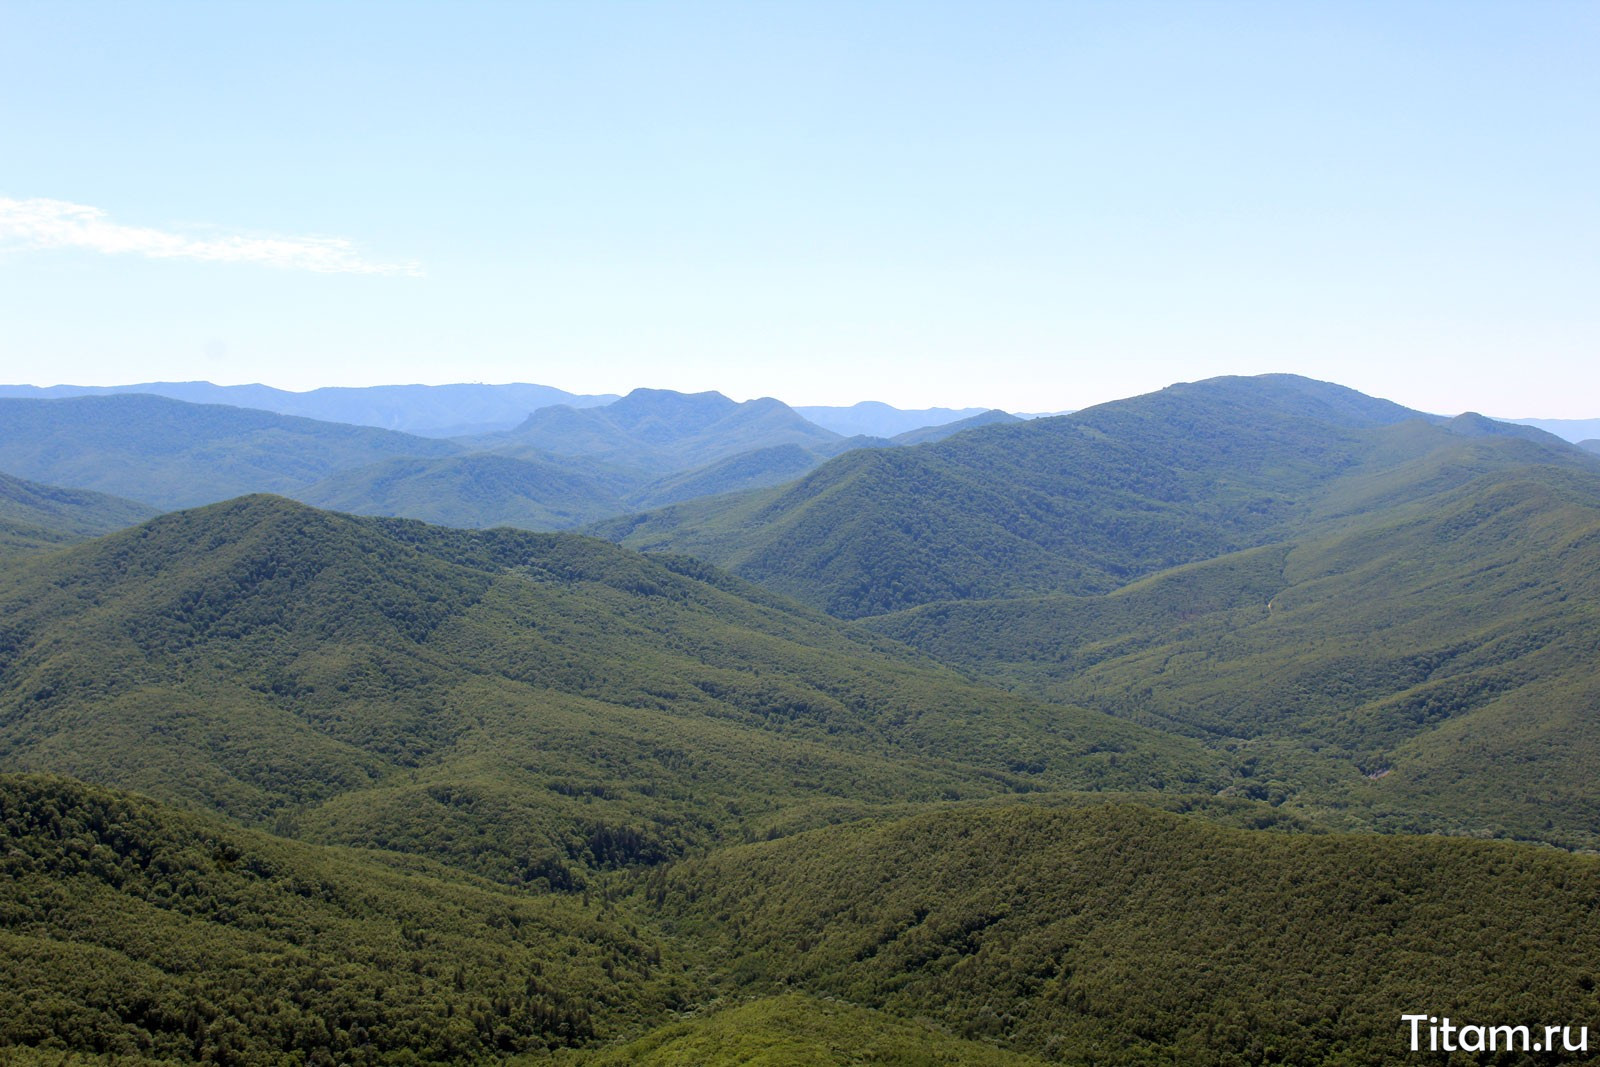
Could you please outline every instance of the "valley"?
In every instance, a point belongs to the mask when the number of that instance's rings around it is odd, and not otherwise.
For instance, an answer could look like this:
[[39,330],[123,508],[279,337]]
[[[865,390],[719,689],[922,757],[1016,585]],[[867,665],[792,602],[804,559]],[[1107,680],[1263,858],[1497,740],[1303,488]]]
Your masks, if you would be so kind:
[[[147,394],[0,400],[0,1053],[23,1065],[545,1063],[1353,1064],[1401,1060],[1404,1011],[1522,1022],[1599,1023],[1600,865],[1593,763],[1600,750],[1600,456],[1537,429],[1466,415],[1446,419],[1293,374],[1198,381],[1048,419],[954,410],[938,425],[868,436],[831,431],[781,402],[641,389],[620,398],[557,396],[513,425],[437,436]],[[430,413],[405,393],[412,427],[465,426],[485,407]]]

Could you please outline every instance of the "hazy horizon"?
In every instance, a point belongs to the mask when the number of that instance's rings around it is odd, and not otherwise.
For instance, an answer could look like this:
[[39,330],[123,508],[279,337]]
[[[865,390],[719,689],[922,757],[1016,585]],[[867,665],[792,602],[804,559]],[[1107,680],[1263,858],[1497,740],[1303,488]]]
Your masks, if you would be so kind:
[[642,384],[831,406],[867,397],[908,408],[975,403],[1012,410],[1065,410],[1223,374],[1294,372],[1426,410],[1592,418],[1600,335],[1596,142],[1600,77],[1590,55],[1600,20],[1594,5],[1401,4],[1326,8],[1222,4],[797,5],[328,5],[5,5],[0,100],[9,156],[0,187],[0,318],[7,322],[3,376],[21,381],[257,381],[294,391],[386,381],[527,381],[610,394]]
[[[1004,410],[1014,414],[1034,416],[1065,414],[1097,405],[1144,394],[1140,393],[1102,397],[1070,409],[1009,409],[977,399],[956,397],[943,402],[916,405],[900,404],[877,396],[818,401],[799,400],[769,392],[737,395],[723,389],[678,390],[666,385],[644,383],[620,390],[573,388],[563,384],[526,381],[377,381],[356,385],[332,385],[290,389],[259,380],[222,382],[211,379],[149,379],[141,381],[105,382],[0,382],[0,388],[65,389],[124,389],[139,385],[209,385],[224,388],[263,387],[300,396],[326,389],[363,389],[367,388],[477,386],[492,388],[532,385],[556,389],[579,397],[624,396],[636,389],[655,389],[682,392],[717,392],[739,403],[770,397],[795,408],[847,408],[863,404],[880,403],[899,410]],[[1588,415],[1550,416],[1535,412],[1509,412],[1484,406],[1448,410],[1424,408],[1387,395],[1367,393],[1428,414],[1450,416],[1472,412],[1512,421],[1578,422],[1600,421],[1600,401]],[[1332,383],[1367,392],[1345,382],[1329,379]],[[1262,373],[1296,373],[1290,371]]]

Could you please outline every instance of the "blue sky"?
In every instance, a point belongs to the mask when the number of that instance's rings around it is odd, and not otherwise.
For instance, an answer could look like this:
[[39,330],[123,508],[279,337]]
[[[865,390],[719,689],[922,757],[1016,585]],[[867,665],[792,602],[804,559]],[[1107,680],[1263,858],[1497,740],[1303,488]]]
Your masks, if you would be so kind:
[[42,384],[204,379],[295,388],[394,382],[533,381],[589,393],[643,385],[822,403],[1070,408],[1217,374],[1292,370],[1431,410],[1574,418],[1600,414],[1600,3],[508,4],[0,2],[0,381]]

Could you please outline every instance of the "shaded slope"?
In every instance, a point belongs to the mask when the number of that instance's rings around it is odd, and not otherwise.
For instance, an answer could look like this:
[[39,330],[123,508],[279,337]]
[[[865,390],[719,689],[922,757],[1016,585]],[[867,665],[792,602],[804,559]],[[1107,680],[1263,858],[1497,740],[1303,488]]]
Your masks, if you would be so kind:
[[0,557],[58,547],[104,534],[147,520],[156,514],[156,510],[133,501],[98,493],[32,482],[0,473]]
[[656,1015],[688,987],[678,973],[661,975],[661,949],[613,915],[569,897],[537,897],[487,886],[429,864],[401,871],[354,852],[311,847],[173,810],[144,799],[48,776],[0,775],[0,1060],[13,1044],[210,1063],[315,1063],[458,1062],[589,1041]]
[[1600,936],[1600,865],[1594,859],[1505,844],[1399,837],[1310,836],[1225,829],[1193,818],[1116,805],[1054,812],[1010,804],[994,811],[947,811],[884,823],[861,823],[728,850],[651,877],[647,896],[713,953],[724,954],[731,986],[749,992],[788,987],[833,995],[898,1015],[931,1018],[959,1035],[993,1040],[1061,1062],[1110,1064],[1397,1063],[1408,1054],[1401,1013],[1420,1012],[1483,1024],[1501,1020],[1588,1019],[1595,1009],[1593,945]]
[[782,819],[787,826],[879,804],[1059,787],[1213,789],[1221,784],[1198,749],[1097,713],[1037,704],[969,683],[902,650],[688,560],[651,560],[593,539],[503,531],[470,532],[321,512],[277,498],[255,497],[173,515],[52,557],[49,568],[20,566],[0,583],[0,767],[64,772],[271,824],[311,838],[428,853],[501,878],[573,887],[595,868],[662,861],[691,845]]
[[773,446],[735,455],[700,468],[661,479],[631,495],[628,500],[629,508],[652,508],[706,496],[719,495],[781,484],[799,477],[818,466],[827,458],[795,443]]
[[305,503],[357,514],[406,517],[434,523],[475,528],[510,526],[525,529],[554,530],[574,527],[627,510],[622,495],[639,484],[643,477],[573,457],[515,457],[485,453],[431,459],[398,459],[338,473],[291,495]]
[[119,395],[51,400],[0,399],[0,468],[25,478],[120,495],[161,508],[188,507],[250,492],[285,492],[309,486],[334,471],[400,456],[445,456],[460,450],[452,444],[383,430],[323,422],[219,405],[198,405],[147,395]]

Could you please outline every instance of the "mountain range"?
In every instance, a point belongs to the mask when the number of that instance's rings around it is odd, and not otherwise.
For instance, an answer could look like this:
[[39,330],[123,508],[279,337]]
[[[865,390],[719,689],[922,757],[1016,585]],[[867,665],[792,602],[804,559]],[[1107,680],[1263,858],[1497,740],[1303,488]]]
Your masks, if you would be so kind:
[[[1332,1064],[1405,1061],[1404,1011],[1495,1023],[1585,1022],[1599,1006],[1596,784],[1600,575],[1600,457],[1537,429],[1466,415],[1445,419],[1304,377],[1272,375],[1200,381],[1058,417],[1027,420],[981,411],[926,435],[852,442],[775,402],[641,390],[604,406],[546,406],[509,429],[445,440],[146,396],[0,400],[0,859],[0,1054],[22,1064],[594,1063]],[[492,528],[513,513],[602,535]],[[64,471],[120,497],[47,484]]]
[[395,385],[364,387],[326,387],[297,393],[261,385],[218,386],[208,382],[153,382],[111,387],[61,385],[46,387],[0,385],[0,397],[46,399],[97,395],[150,394],[196,404],[216,404],[264,410],[278,414],[375,427],[426,436],[444,437],[506,429],[539,408],[559,403],[581,407],[608,403],[618,398],[614,395],[578,395],[548,386],[518,383],[502,385],[458,384],[437,386]]
[[[811,423],[772,398],[736,403],[721,395],[642,389],[588,408],[546,403],[509,430],[444,439],[214,403],[194,403],[150,394],[130,393],[52,398],[0,398],[0,469],[39,482],[120,495],[160,509],[194,506],[252,492],[283,493],[313,504],[359,513],[413,517],[455,526],[560,529],[700,495],[766,486],[789,480],[852,448],[918,443],[1009,415],[990,413],[885,439],[844,437]],[[213,396],[216,386],[178,391]]]

